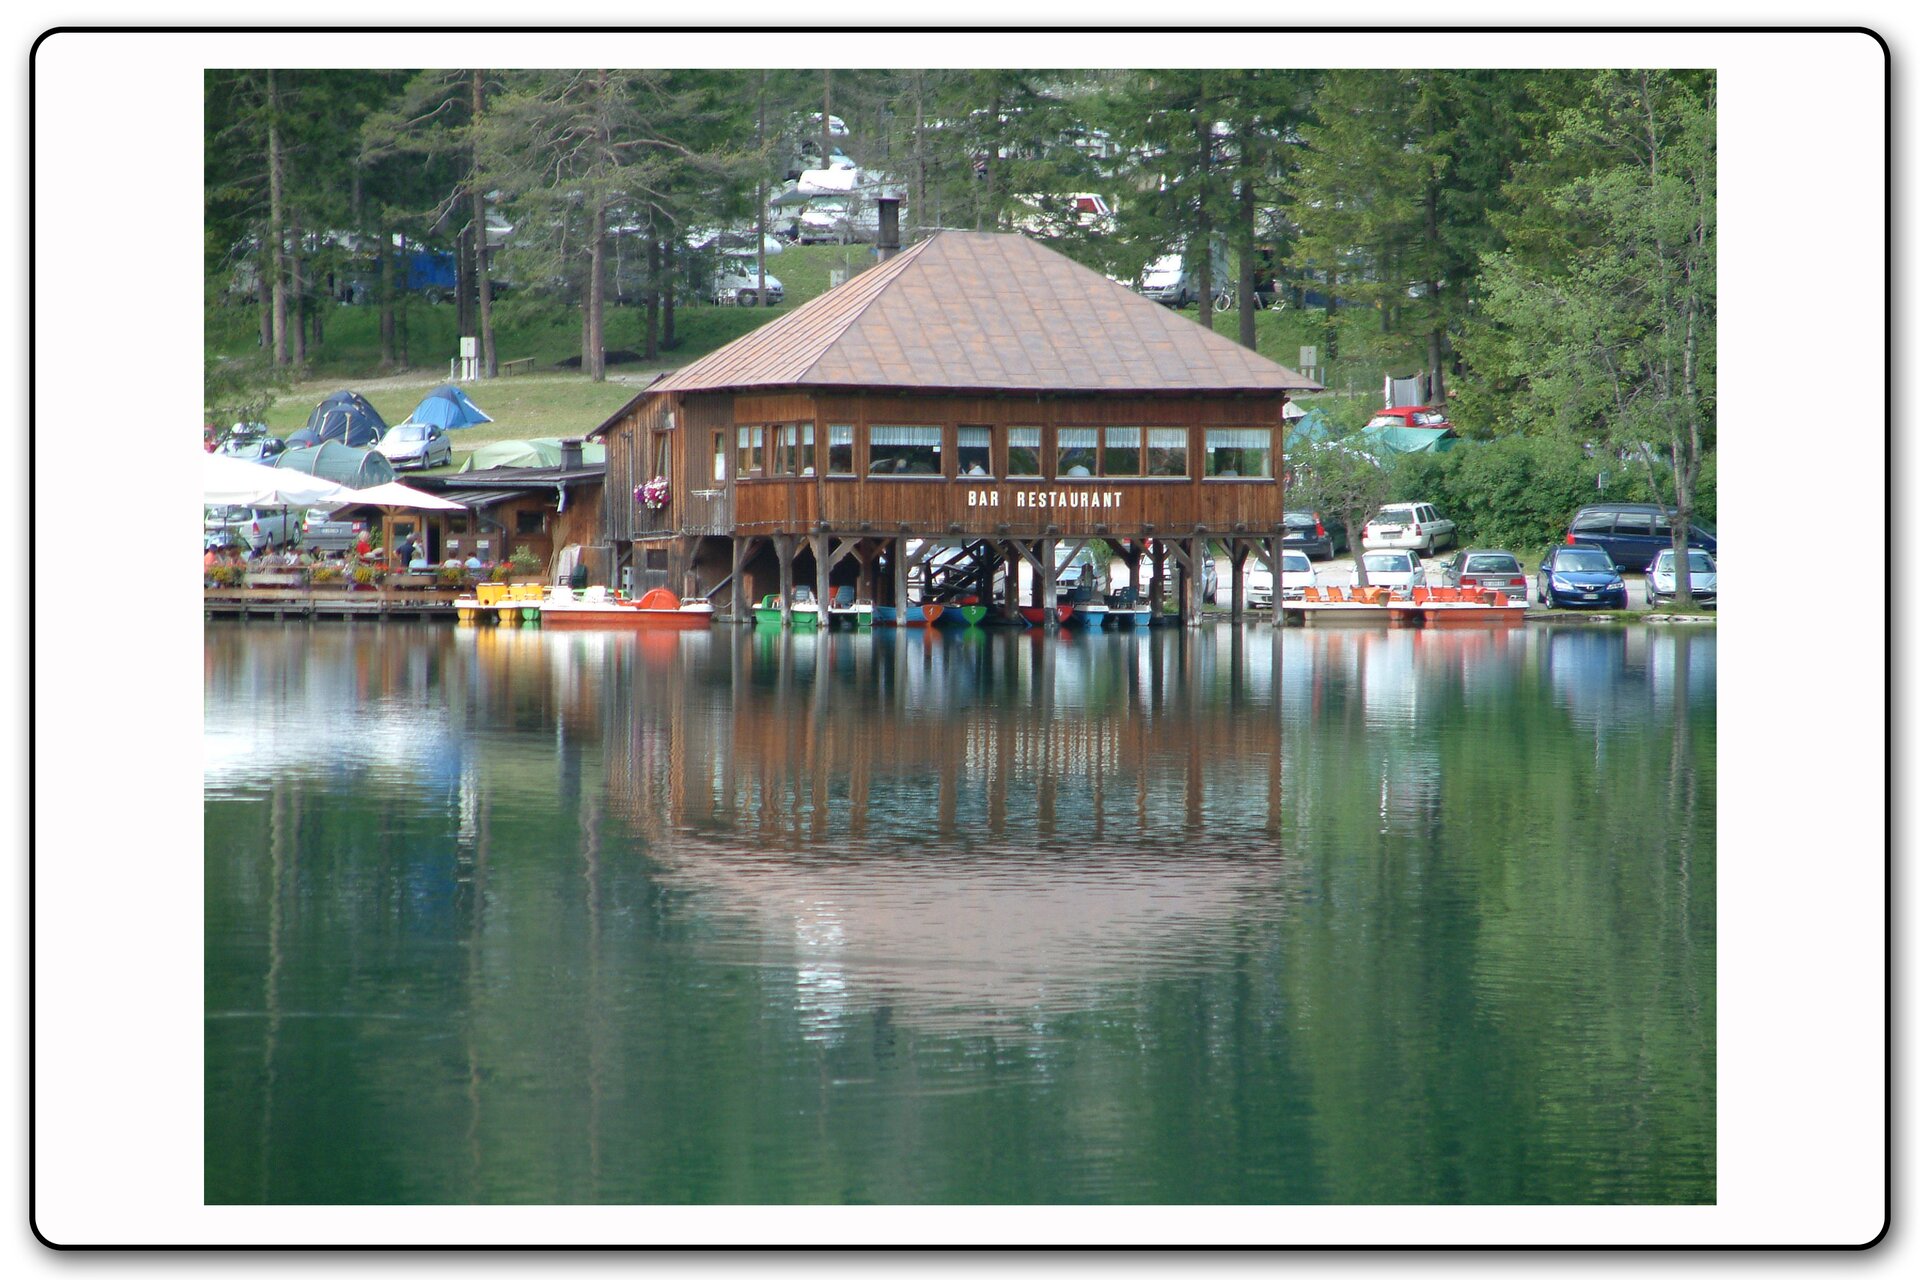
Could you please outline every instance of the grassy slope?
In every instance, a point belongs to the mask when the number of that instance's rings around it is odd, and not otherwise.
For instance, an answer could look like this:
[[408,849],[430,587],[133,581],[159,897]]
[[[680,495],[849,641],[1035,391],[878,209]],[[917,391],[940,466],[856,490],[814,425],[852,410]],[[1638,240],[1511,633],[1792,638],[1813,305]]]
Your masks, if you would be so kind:
[[[768,259],[768,269],[786,289],[786,305],[770,309],[680,305],[676,318],[678,344],[655,362],[615,362],[605,383],[595,384],[561,363],[579,355],[579,315],[576,309],[523,297],[504,298],[495,306],[496,348],[501,361],[532,357],[538,372],[468,386],[469,394],[496,422],[455,433],[455,465],[474,446],[500,439],[578,434],[599,424],[662,370],[677,367],[825,292],[834,267],[856,268],[872,260],[868,247],[796,246]],[[445,380],[448,359],[458,348],[453,304],[430,306],[417,298],[408,300],[399,318],[409,371],[379,375],[376,308],[336,306],[327,310],[324,342],[310,357],[307,376],[282,395],[264,417],[280,435],[303,425],[313,405],[342,386],[361,391],[390,423],[403,419],[424,393]],[[1360,413],[1376,404],[1383,369],[1406,373],[1418,367],[1419,355],[1411,343],[1383,341],[1371,312],[1340,316],[1340,348],[1345,357],[1326,374],[1332,399],[1353,401]],[[1325,347],[1324,314],[1287,308],[1256,315],[1257,350],[1282,364],[1294,366],[1303,343]],[[256,343],[257,321],[251,308],[216,309],[209,318],[205,341],[214,353],[250,352]],[[644,313],[638,307],[613,307],[606,319],[610,352],[643,350]],[[1237,315],[1215,315],[1215,331],[1230,337],[1237,333]]]

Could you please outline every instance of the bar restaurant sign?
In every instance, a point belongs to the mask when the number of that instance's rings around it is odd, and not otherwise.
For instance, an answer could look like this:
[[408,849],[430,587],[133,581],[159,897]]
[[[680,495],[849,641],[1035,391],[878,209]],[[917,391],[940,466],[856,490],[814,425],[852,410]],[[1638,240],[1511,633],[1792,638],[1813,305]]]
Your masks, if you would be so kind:
[[[1037,509],[1114,509],[1121,506],[1122,491],[1081,488],[1066,489],[1018,488],[1012,492],[1006,505],[1016,510]],[[986,488],[968,488],[966,505],[970,508],[999,508],[1003,506],[1001,490]]]

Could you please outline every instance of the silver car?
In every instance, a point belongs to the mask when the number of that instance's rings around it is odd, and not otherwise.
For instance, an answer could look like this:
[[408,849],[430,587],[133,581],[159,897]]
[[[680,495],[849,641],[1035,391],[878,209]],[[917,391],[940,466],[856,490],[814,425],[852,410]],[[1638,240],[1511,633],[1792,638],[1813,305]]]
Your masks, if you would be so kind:
[[[1710,552],[1696,548],[1689,550],[1689,585],[1694,603],[1704,608],[1715,608],[1717,604],[1717,563]],[[1674,555],[1670,547],[1657,552],[1647,574],[1647,588],[1650,606],[1672,602],[1677,590]]]
[[389,429],[377,446],[377,452],[386,457],[396,470],[412,468],[425,468],[451,463],[451,441],[444,429],[437,425],[405,422]]

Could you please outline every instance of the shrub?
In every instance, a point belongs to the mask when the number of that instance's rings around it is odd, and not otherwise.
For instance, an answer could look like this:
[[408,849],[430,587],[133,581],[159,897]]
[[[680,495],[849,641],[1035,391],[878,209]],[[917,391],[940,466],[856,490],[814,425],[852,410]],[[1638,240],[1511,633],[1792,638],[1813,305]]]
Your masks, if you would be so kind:
[[377,585],[385,579],[385,569],[371,565],[360,565],[353,568],[352,573],[352,578],[355,583],[363,586],[372,585]]
[[452,588],[457,589],[465,587],[468,582],[468,575],[464,567],[457,565],[444,565],[437,572],[438,583],[444,588]]
[[1428,501],[1457,523],[1460,544],[1503,547],[1521,553],[1534,553],[1561,537],[1574,510],[1595,500],[1623,498],[1614,485],[1604,492],[1596,486],[1601,467],[1572,440],[1561,436],[1510,436],[1482,443],[1464,443],[1444,454],[1405,454],[1393,464],[1393,501]]
[[517,574],[532,576],[539,571],[539,561],[530,548],[523,545],[516,548],[509,559],[509,563],[513,571]]
[[216,565],[207,571],[207,580],[213,585],[228,587],[241,585],[245,579],[245,570],[241,566],[231,565]]
[[342,581],[343,575],[340,566],[336,564],[324,563],[313,567],[311,571],[310,582],[314,584],[322,584]]

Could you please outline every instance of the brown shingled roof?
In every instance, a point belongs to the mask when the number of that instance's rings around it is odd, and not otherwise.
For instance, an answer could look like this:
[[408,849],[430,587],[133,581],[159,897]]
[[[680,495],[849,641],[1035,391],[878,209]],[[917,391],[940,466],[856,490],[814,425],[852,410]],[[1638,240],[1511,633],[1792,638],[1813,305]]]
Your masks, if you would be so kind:
[[943,231],[653,384],[648,392],[699,391],[758,386],[846,386],[962,390],[1153,392],[1264,390],[1318,391],[1321,386],[1021,235]]

